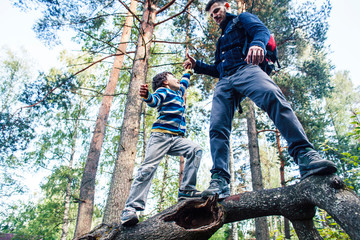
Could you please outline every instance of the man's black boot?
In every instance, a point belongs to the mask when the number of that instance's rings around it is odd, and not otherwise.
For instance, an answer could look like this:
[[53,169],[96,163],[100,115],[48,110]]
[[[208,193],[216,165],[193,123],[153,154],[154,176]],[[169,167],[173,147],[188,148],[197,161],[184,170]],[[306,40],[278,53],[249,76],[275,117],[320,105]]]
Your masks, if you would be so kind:
[[325,175],[334,173],[338,170],[333,162],[328,160],[322,159],[318,152],[314,150],[311,148],[304,148],[306,149],[301,149],[297,154],[294,160],[299,166],[300,173],[301,177],[301,181],[302,180],[312,175]]
[[209,188],[202,192],[202,198],[206,199],[217,194],[218,194],[220,200],[230,196],[230,190],[229,185],[226,180],[226,179],[222,177],[215,173],[215,174],[212,175],[212,179],[211,179]]

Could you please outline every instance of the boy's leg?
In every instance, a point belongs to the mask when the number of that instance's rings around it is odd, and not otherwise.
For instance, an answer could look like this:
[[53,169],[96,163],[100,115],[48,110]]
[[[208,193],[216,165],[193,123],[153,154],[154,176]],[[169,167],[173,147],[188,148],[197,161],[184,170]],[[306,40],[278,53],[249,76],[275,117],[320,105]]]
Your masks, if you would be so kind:
[[174,136],[174,140],[169,150],[168,155],[183,156],[187,159],[184,167],[184,171],[183,178],[181,182],[180,190],[189,191],[196,191],[197,173],[200,163],[202,155],[202,151],[200,146],[193,142],[188,139],[178,136]]
[[161,133],[151,133],[146,149],[146,152],[144,161],[139,168],[137,174],[134,179],[130,191],[129,196],[125,205],[125,210],[130,208],[138,210],[144,210],[148,193],[150,188],[153,177],[158,166],[160,162],[164,156],[168,151],[170,147],[171,142],[171,138],[169,138],[169,134]]

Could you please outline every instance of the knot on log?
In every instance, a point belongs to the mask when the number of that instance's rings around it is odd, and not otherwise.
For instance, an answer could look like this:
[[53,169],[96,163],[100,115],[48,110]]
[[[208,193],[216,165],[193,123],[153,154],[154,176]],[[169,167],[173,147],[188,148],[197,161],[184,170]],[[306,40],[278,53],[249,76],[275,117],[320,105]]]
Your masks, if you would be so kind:
[[341,189],[345,188],[345,184],[338,176],[334,176],[334,177],[331,182],[330,184],[330,188],[331,187],[335,189]]
[[197,231],[202,230],[207,230],[213,228],[220,228],[223,224],[223,212],[221,209],[220,205],[217,205],[218,195],[214,196],[215,197],[208,198],[206,202],[199,200],[194,200],[186,201],[175,213],[171,213],[162,217],[162,221],[168,222],[173,221],[179,226],[185,229]]
[[102,223],[98,225],[92,230],[88,233],[76,238],[73,239],[76,240],[95,240],[99,239],[101,240],[110,239],[116,235],[119,231],[119,229],[120,225],[116,224],[117,223],[109,224]]

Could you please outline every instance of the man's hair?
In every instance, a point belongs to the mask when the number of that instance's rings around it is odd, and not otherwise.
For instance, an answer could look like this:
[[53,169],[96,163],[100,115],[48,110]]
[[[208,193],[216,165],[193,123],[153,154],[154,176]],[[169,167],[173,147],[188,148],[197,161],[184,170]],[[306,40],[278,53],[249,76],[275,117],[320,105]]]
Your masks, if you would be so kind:
[[213,4],[218,2],[222,3],[226,3],[228,1],[226,0],[210,0],[207,4],[205,8],[205,11],[208,12],[209,12],[210,9]]
[[172,73],[165,71],[166,72],[162,72],[157,74],[153,77],[152,86],[153,91],[155,92],[158,88],[163,86],[163,81],[167,80],[167,77],[170,73],[172,76]]

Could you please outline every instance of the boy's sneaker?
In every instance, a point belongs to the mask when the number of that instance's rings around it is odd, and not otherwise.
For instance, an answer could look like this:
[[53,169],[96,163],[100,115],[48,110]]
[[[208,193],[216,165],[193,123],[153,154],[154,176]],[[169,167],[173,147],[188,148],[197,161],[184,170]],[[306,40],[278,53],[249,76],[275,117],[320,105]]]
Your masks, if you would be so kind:
[[215,173],[215,174],[212,175],[212,179],[211,179],[209,188],[206,190],[202,192],[202,198],[206,199],[217,194],[218,194],[219,198],[219,200],[223,199],[229,196],[230,196],[230,190],[229,185],[226,180],[222,177]]
[[201,192],[197,190],[179,190],[178,195],[178,201],[186,200],[188,199],[201,198]]
[[126,227],[132,226],[136,225],[139,221],[138,217],[136,213],[136,210],[132,208],[126,208],[122,211],[121,218],[121,224]]
[[306,148],[301,150],[297,153],[296,159],[295,157],[295,161],[299,166],[300,173],[301,177],[301,181],[302,180],[312,175],[325,175],[334,173],[338,170],[333,162],[328,160],[322,159],[319,153],[311,148]]

